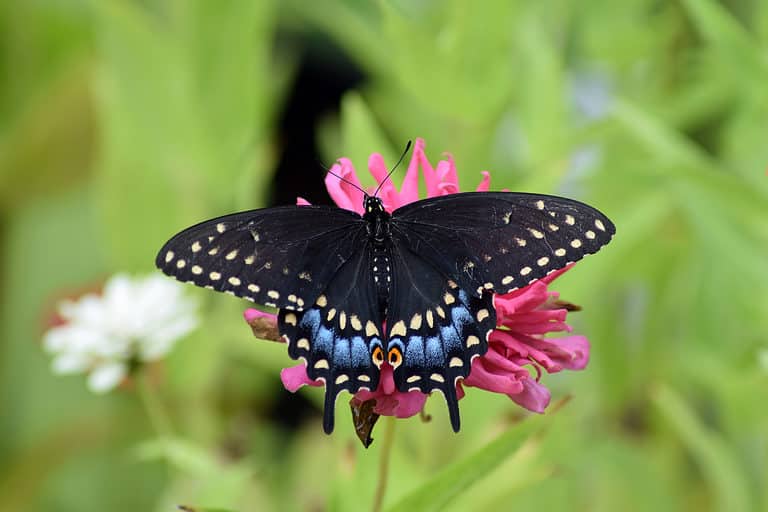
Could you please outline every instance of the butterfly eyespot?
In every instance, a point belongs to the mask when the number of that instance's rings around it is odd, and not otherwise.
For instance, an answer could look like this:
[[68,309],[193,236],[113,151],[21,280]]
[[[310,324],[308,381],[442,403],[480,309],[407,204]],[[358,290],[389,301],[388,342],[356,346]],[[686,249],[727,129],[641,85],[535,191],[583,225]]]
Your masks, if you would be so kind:
[[372,357],[372,359],[374,363],[379,368],[384,361],[384,353],[382,348],[380,347],[376,347],[373,352]]
[[395,347],[389,350],[388,357],[388,361],[391,366],[395,369],[402,363],[402,355],[399,349]]

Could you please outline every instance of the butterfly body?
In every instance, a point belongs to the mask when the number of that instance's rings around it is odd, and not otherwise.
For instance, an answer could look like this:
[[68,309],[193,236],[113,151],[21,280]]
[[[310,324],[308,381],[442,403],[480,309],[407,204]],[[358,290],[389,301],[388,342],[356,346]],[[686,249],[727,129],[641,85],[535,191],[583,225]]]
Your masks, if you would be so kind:
[[365,200],[363,220],[366,227],[368,250],[370,254],[368,259],[370,268],[370,273],[373,279],[376,290],[380,313],[383,318],[386,312],[392,279],[390,262],[391,258],[390,248],[391,244],[391,237],[390,226],[391,216],[384,208],[380,198],[368,196]]
[[306,361],[308,377],[326,383],[324,430],[333,431],[335,399],[341,391],[377,390],[383,365],[392,366],[395,386],[400,391],[441,392],[446,399],[453,428],[458,431],[460,424],[455,382],[469,375],[473,359],[487,352],[489,335],[496,326],[493,293],[506,293],[526,285],[595,251],[609,241],[615,230],[610,221],[598,211],[577,201],[551,196],[518,193],[490,192],[453,194],[410,203],[389,214],[378,197],[365,196],[363,215],[336,208],[320,206],[277,207],[238,213],[206,221],[176,234],[159,252],[156,263],[160,269],[182,281],[237,295],[258,303],[278,308],[278,330],[287,343],[290,357]]

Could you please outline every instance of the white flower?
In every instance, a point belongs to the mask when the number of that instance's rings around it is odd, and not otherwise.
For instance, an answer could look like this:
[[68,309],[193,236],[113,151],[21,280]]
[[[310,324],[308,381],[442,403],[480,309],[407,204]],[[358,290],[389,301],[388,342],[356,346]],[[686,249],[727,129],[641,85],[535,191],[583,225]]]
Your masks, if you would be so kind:
[[59,312],[65,323],[46,332],[44,342],[45,349],[54,356],[51,369],[58,374],[89,372],[88,385],[92,391],[102,393],[110,390],[120,383],[127,374],[130,361],[150,361],[158,359],[170,351],[176,341],[197,326],[196,302],[183,294],[182,285],[157,274],[142,278],[133,278],[123,274],[116,274],[106,281],[102,295],[88,294],[75,301],[64,301],[59,306]]

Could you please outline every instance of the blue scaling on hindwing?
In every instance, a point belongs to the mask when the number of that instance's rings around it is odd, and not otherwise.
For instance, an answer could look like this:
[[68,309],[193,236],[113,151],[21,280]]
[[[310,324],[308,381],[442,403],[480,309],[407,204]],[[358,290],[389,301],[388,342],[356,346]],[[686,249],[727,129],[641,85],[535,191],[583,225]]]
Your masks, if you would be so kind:
[[309,334],[308,339],[316,339],[321,327],[322,329],[320,311],[314,308],[304,312],[299,322],[299,328],[306,332]]
[[[369,345],[381,344],[379,337],[366,338],[365,326],[357,315],[351,315],[344,311],[329,314],[328,298],[322,296],[320,300],[321,305],[317,305],[303,312],[280,310],[278,317],[278,327],[289,345],[289,355],[295,359],[306,360],[307,374],[310,379],[324,381],[326,386],[324,418],[324,430],[329,433],[333,430],[334,423],[333,418],[336,397],[340,391],[345,390],[354,393],[361,389],[375,390],[378,385],[378,369],[373,365]],[[372,332],[370,323],[368,332]]]
[[350,339],[337,336],[333,341],[333,351],[332,355],[333,367],[337,368],[352,367],[351,362],[351,354]]
[[425,365],[428,369],[438,371],[444,365],[445,357],[442,346],[442,339],[437,336],[431,336],[426,338]]
[[405,350],[404,359],[408,361],[410,365],[416,368],[423,368],[426,363],[424,337],[420,335],[411,335],[408,339]]
[[394,375],[397,388],[401,391],[417,390],[427,393],[437,390],[443,394],[447,403],[453,428],[458,431],[460,424],[456,387],[457,381],[469,375],[473,358],[487,351],[487,337],[495,326],[495,311],[492,306],[492,295],[488,293],[476,298],[457,288],[456,283],[450,282],[438,293],[432,293],[440,298],[439,302],[396,313],[387,317],[392,326],[389,331],[390,337],[387,347],[390,353],[404,345],[402,361],[396,365]]
[[461,337],[455,324],[446,324],[440,328],[440,335],[446,352],[450,353],[462,350]]
[[340,339],[335,335],[334,331],[324,326],[321,326],[316,333],[315,344],[315,350],[316,350],[324,354],[328,358],[332,358],[335,362],[337,347],[341,341],[345,341]]
[[474,324],[474,320],[472,317],[468,307],[463,304],[458,304],[450,309],[452,322],[451,325],[455,328],[461,337],[463,337],[464,327],[466,325]]
[[[334,412],[337,395],[344,390],[354,393],[362,389],[375,390],[379,381],[379,372],[372,359],[372,350],[368,347],[380,346],[380,322],[377,314],[376,291],[370,278],[367,286],[359,281],[359,275],[366,261],[366,251],[361,250],[356,258],[345,264],[330,286],[314,299],[314,303],[303,311],[280,310],[278,317],[278,328],[289,343],[289,355],[295,359],[305,359],[307,375],[311,380],[324,380],[326,389],[323,425],[326,432],[330,433],[334,426]],[[352,287],[349,283],[358,283]]]
[[371,357],[365,340],[360,336],[354,336],[351,341],[351,365],[355,368],[361,368],[366,367],[370,363]]

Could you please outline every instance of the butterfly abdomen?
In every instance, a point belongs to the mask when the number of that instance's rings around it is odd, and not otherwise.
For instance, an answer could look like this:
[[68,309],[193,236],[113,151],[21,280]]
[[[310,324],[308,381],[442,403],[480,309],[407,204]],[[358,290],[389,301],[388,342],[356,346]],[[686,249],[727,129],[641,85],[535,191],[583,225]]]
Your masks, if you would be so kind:
[[391,258],[390,251],[382,244],[373,243],[370,248],[371,254],[370,258],[371,264],[371,273],[376,290],[378,302],[378,309],[383,318],[386,314],[391,286],[392,277],[391,272]]
[[365,211],[363,218],[365,223],[369,246],[370,274],[374,282],[378,305],[378,310],[382,318],[385,317],[389,300],[392,280],[391,249],[392,244],[391,233],[391,216],[384,208],[379,198],[367,196],[364,205]]

